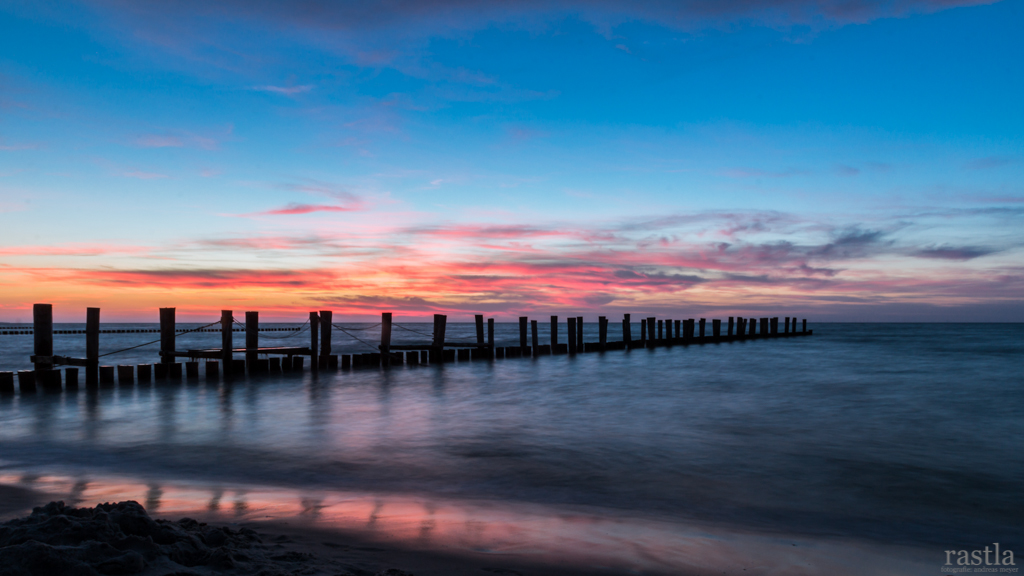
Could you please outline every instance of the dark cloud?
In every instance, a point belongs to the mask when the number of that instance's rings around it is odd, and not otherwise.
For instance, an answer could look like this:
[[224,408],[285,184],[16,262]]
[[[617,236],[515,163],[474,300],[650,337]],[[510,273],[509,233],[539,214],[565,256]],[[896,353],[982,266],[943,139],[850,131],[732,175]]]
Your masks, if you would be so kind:
[[912,254],[917,257],[964,261],[999,252],[999,250],[981,247],[963,246],[960,247],[945,245],[927,248],[923,248],[915,251]]

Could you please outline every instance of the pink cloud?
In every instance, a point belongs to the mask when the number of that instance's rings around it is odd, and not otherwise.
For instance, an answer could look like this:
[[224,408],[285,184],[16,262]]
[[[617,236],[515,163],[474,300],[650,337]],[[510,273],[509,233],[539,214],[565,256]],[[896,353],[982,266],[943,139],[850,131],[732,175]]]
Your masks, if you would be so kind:
[[252,215],[296,215],[307,214],[317,212],[348,212],[361,209],[357,206],[346,206],[313,204],[289,203],[285,207],[255,213]]

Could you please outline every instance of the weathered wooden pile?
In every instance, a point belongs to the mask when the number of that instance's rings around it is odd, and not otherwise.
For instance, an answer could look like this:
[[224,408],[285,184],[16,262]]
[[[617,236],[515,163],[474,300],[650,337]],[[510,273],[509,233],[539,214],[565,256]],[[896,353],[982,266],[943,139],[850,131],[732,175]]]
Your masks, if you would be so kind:
[[[160,362],[153,364],[125,365],[100,365],[99,344],[99,308],[87,308],[85,359],[54,355],[52,304],[36,304],[33,309],[34,369],[16,372],[18,387],[22,394],[36,392],[37,386],[47,393],[78,389],[79,367],[84,368],[86,388],[115,384],[115,377],[121,385],[199,377],[201,360],[205,361],[204,371],[207,380],[230,379],[244,375],[303,371],[306,356],[312,371],[416,365],[599,352],[670,346],[681,346],[812,335],[805,318],[799,326],[796,318],[728,318],[727,325],[717,318],[710,322],[710,334],[706,319],[659,319],[652,317],[641,319],[639,336],[633,339],[630,315],[625,313],[622,323],[622,341],[608,341],[608,318],[598,317],[598,342],[583,341],[583,317],[567,317],[567,343],[558,343],[558,316],[551,316],[550,343],[540,345],[537,320],[519,317],[519,346],[495,346],[494,319],[487,319],[486,326],[482,315],[475,315],[476,342],[446,341],[447,315],[435,314],[431,341],[417,344],[392,344],[392,313],[382,313],[380,345],[375,353],[331,355],[332,311],[309,312],[310,347],[259,347],[259,312],[245,312],[245,348],[234,348],[233,333],[239,332],[231,310],[223,310],[220,321],[192,330],[176,332],[174,308],[160,308]],[[191,332],[208,331],[213,324],[220,324],[221,348],[177,350],[175,336]],[[0,372],[0,394],[13,394],[15,390],[15,372]],[[235,359],[234,354],[243,354],[245,359]]]

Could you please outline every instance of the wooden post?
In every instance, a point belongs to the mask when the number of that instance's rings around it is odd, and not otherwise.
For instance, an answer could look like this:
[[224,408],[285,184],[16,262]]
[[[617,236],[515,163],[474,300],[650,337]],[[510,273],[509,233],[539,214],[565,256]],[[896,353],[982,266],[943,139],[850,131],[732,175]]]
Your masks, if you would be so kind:
[[525,351],[528,345],[528,334],[527,330],[528,322],[528,317],[519,317],[520,345],[520,349],[525,355]]
[[734,323],[734,317],[728,317],[728,321],[727,336],[731,337],[732,335],[733,337]]
[[35,362],[34,367],[37,372],[36,377],[39,379],[38,371],[53,370],[52,358],[53,354],[53,327],[52,304],[33,304],[34,356],[51,357],[51,361],[41,362]]
[[[233,371],[233,335],[232,328],[233,314],[232,310],[222,310],[221,325],[222,346],[221,359],[223,366],[224,378],[231,378]],[[170,362],[174,362],[173,356]]]
[[760,321],[761,326],[760,331],[761,331],[761,335],[765,336],[769,335],[770,331],[770,318],[761,318]]
[[258,318],[259,314],[257,311],[247,311],[245,314],[245,343],[246,351],[245,356],[248,373],[253,374],[257,372],[257,366],[259,342],[259,322]]
[[807,332],[807,321],[808,320],[804,319],[802,321],[802,332],[805,333]]
[[493,360],[494,358],[494,319],[489,317],[488,322],[488,351],[487,358]]
[[599,316],[599,345],[601,351],[605,351],[607,344],[607,335],[608,321],[605,316]]
[[381,343],[379,348],[381,352],[383,363],[385,367],[390,366],[391,355],[390,352],[390,348],[392,332],[392,318],[393,314],[389,312],[382,313],[381,334]]
[[749,336],[757,336],[757,328],[758,318],[749,318]]
[[446,328],[446,316],[441,314],[435,314],[434,317],[433,343],[430,358],[430,363],[439,363],[443,362],[443,351]]
[[681,327],[682,321],[680,320],[676,320],[674,321],[675,327],[675,339],[677,340],[681,339],[682,336],[681,331]]
[[531,320],[532,342],[532,350],[531,352],[533,357],[537,357],[539,354],[539,347],[538,324],[537,320]]
[[577,317],[577,351],[581,353],[585,352],[584,346],[583,323],[583,317],[579,316],[581,317]]
[[310,333],[310,356],[311,360],[310,365],[310,370],[314,373],[319,372],[319,342],[320,318],[317,312],[312,311],[309,313]]
[[654,348],[657,342],[656,337],[656,317],[649,317],[647,320],[648,346]]
[[784,329],[784,333],[788,334],[790,331],[790,317],[785,317],[784,320],[785,320]]
[[322,368],[330,368],[332,343],[333,311],[320,311],[320,363]]
[[552,351],[552,355],[557,353],[558,336],[558,316],[551,316],[550,329],[550,342]]
[[717,339],[721,336],[721,319],[712,319],[712,333],[713,337]]
[[87,364],[85,372],[87,387],[98,387],[99,379],[98,369],[99,365],[99,352],[100,308],[87,308],[86,325],[86,356]]
[[481,345],[484,344],[484,320],[483,315],[475,315],[476,331],[477,339],[477,343]]
[[664,320],[657,320],[657,338],[658,342],[664,342]]
[[576,354],[577,350],[576,323],[576,317],[569,317],[567,320],[568,333],[567,337],[568,343],[568,350],[569,354]]
[[175,351],[175,308],[159,308],[161,343],[160,341],[161,363],[165,364],[174,362],[175,358],[169,354]]

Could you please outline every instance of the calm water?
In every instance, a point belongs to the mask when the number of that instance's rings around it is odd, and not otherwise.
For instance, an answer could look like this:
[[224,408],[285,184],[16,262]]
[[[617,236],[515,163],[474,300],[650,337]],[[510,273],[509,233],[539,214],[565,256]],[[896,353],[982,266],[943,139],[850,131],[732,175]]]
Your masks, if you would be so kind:
[[[212,486],[255,484],[286,489],[338,490],[490,500],[533,506],[584,506],[648,517],[657,521],[695,520],[747,529],[844,536],[928,546],[1002,543],[1004,548],[1023,548],[1024,487],[1024,324],[816,324],[814,336],[806,338],[421,367],[264,377],[230,384],[193,382],[104,389],[97,392],[0,398],[0,473],[60,474],[84,478],[116,475],[144,482],[184,482]],[[30,351],[32,336],[0,336],[0,361],[5,369],[17,368]],[[106,352],[153,339],[159,335],[102,335]],[[57,353],[78,354],[85,336],[57,336]],[[154,361],[153,347],[114,357],[113,364]],[[219,334],[198,334],[179,348],[219,345]],[[516,325],[499,325],[499,340],[512,344],[519,339]],[[336,334],[335,352],[370,349]],[[472,336],[472,325],[454,325],[449,339]],[[353,333],[373,343],[378,335],[372,330]]]

